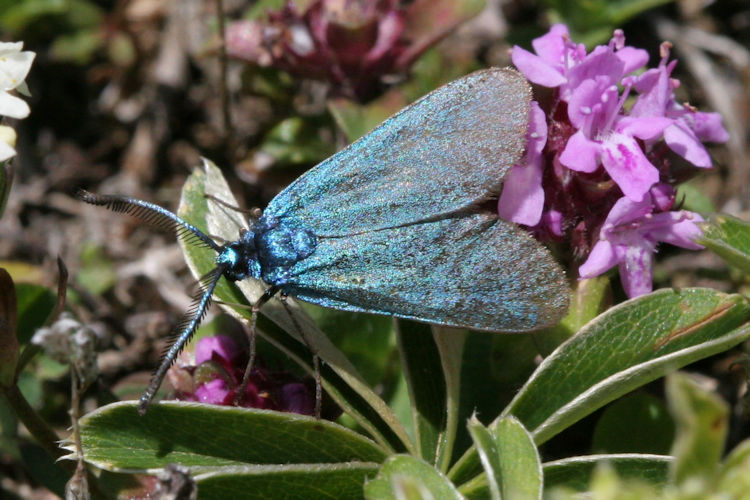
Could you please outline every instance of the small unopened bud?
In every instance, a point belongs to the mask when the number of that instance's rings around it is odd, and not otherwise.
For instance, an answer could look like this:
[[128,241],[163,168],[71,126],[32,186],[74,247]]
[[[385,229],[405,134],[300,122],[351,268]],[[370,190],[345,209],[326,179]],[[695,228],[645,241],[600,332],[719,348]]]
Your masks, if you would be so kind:
[[14,129],[8,126],[2,125],[0,128],[0,141],[5,143],[14,148],[16,144],[17,139],[17,135]]
[[68,313],[63,313],[57,321],[47,328],[39,328],[32,338],[31,342],[42,347],[47,355],[56,361],[71,365],[75,370],[83,389],[95,380],[99,373],[95,351],[97,340],[96,333],[89,327],[80,323]]

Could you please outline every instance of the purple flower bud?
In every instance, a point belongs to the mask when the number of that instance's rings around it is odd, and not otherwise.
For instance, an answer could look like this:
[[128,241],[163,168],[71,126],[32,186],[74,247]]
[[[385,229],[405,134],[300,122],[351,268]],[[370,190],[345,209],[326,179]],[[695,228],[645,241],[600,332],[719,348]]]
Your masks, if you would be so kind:
[[279,11],[270,11],[266,22],[240,21],[230,24],[227,30],[227,52],[234,57],[260,65],[269,65],[305,77],[329,81],[335,93],[360,99],[371,98],[385,77],[405,73],[416,58],[475,12],[470,8],[464,8],[448,0],[437,0],[439,4],[433,10],[426,10],[428,1],[433,8],[436,0],[417,0],[406,4],[398,0],[311,0],[301,12],[291,1]]
[[263,38],[263,27],[260,23],[253,21],[243,20],[232,23],[227,27],[225,36],[227,53],[229,56],[249,62],[255,63],[261,66],[267,66],[271,64],[272,60],[271,56],[262,44]]
[[314,413],[315,403],[314,396],[305,384],[298,382],[293,382],[284,385],[281,389],[280,403],[284,411],[306,415],[310,415]]
[[[179,364],[172,367],[168,375],[176,390],[177,399],[227,406],[233,405],[239,392],[247,361],[247,353],[238,347],[236,343],[231,337],[218,335],[213,337],[202,338],[197,344],[194,362],[188,361],[189,356],[183,356]],[[263,367],[262,360],[256,358],[248,383],[239,401],[239,405],[244,407],[277,410],[312,415],[315,407],[314,392],[310,387],[286,372],[274,372]]]

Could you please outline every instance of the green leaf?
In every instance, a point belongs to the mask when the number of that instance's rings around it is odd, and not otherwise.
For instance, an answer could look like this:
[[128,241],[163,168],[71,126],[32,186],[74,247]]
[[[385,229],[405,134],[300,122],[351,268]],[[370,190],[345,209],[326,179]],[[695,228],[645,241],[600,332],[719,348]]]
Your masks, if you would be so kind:
[[311,316],[315,323],[347,357],[370,386],[381,384],[389,375],[393,368],[392,358],[396,350],[393,318],[379,315],[356,313],[331,309],[318,306],[312,304],[302,303],[306,312]]
[[416,442],[414,425],[412,417],[412,410],[411,401],[406,380],[402,371],[399,370],[397,378],[393,385],[393,389],[388,400],[388,403],[405,427],[412,442]]
[[316,499],[346,500],[364,498],[363,485],[368,478],[374,477],[378,470],[378,464],[370,463],[352,462],[350,463],[289,465],[230,467],[222,467],[216,471],[200,474],[195,477],[198,487],[200,499],[269,499],[282,498],[290,500]]
[[750,440],[745,440],[738,445],[729,455],[722,466],[717,484],[717,490],[722,493],[728,494],[730,498],[742,498],[750,489]]
[[[607,454],[572,457],[543,464],[544,484],[545,493],[554,488],[562,488],[582,492],[590,491],[592,476],[597,468],[603,464],[612,465],[620,477],[642,481],[658,486],[667,484],[669,472],[669,465],[673,461],[673,457],[662,455],[630,454]],[[458,490],[469,499],[486,499],[490,497],[490,493],[485,474],[482,473],[464,484]]]
[[335,152],[332,148],[331,141],[324,139],[320,134],[321,127],[319,123],[313,123],[297,116],[285,119],[270,130],[261,143],[259,150],[270,157],[276,163],[284,165],[315,164],[328,157]]
[[428,462],[437,465],[440,470],[446,470],[451,460],[458,422],[458,414],[460,399],[460,375],[462,355],[467,332],[457,329],[434,327],[410,321],[397,320],[398,341],[404,374],[410,395],[416,440],[420,456]]
[[463,498],[444,474],[427,463],[413,456],[401,455],[393,455],[382,466],[376,478],[365,485],[365,497],[369,500],[394,500],[404,498],[431,498],[443,500],[458,499]]
[[331,463],[358,461],[379,463],[385,459],[386,453],[382,448],[363,436],[334,423],[297,414],[171,401],[152,405],[145,416],[138,416],[135,400],[110,404],[86,415],[80,419],[81,439],[86,461],[103,469],[113,471],[159,469],[171,462],[194,468],[217,466],[255,464]]
[[589,47],[607,41],[615,28],[620,28],[623,24],[644,11],[670,2],[672,0],[589,0],[585,2],[566,2],[562,0],[545,0],[544,4],[549,8],[550,23],[563,22],[570,28],[572,40],[578,43],[584,43]]
[[594,455],[575,457],[550,462],[543,464],[545,490],[559,486],[563,486],[582,492],[588,490],[592,473],[598,464],[609,463],[614,467],[620,477],[644,480],[653,484],[662,485],[667,483],[669,466],[673,461],[673,457],[662,455],[632,454],[611,454],[607,455]]
[[737,267],[745,273],[750,275],[750,223],[726,214],[714,216],[708,223],[703,224],[703,236],[695,240],[712,250],[729,264]]
[[[636,478],[625,480],[619,477],[616,471],[612,465],[608,463],[600,463],[593,472],[590,484],[590,490],[586,493],[593,498],[602,499],[623,500],[652,498],[664,498],[664,488],[658,487]],[[571,500],[576,499],[579,495],[569,490],[566,490],[571,493],[561,495],[562,499],[568,498]],[[554,489],[551,495],[555,496],[561,489]],[[686,498],[696,498],[693,493]],[[700,498],[703,496],[699,494],[696,497]],[[679,495],[676,496],[683,498]]]
[[20,456],[18,433],[19,428],[18,424],[18,420],[14,412],[11,408],[6,398],[0,396],[0,452],[12,460],[18,460]]
[[646,393],[635,393],[619,399],[608,406],[602,414],[594,430],[592,450],[596,453],[635,453],[666,454],[670,451],[674,435],[674,424],[662,400]]
[[50,290],[42,286],[25,283],[20,283],[16,285],[16,292],[18,300],[18,339],[21,344],[27,344],[32,336],[38,328],[42,327],[53,310],[56,303],[56,295]]
[[[277,297],[263,305],[258,322],[258,332],[302,367],[309,373],[313,374],[312,357],[305,345],[309,343],[325,363],[321,367],[323,387],[331,398],[368,433],[379,443],[398,451],[408,450],[413,446],[402,424],[385,403],[363,380],[349,361],[315,325],[313,321],[290,296],[283,304]],[[242,214],[213,202],[209,203],[203,194],[210,194],[232,205],[238,205],[219,169],[208,160],[204,160],[204,171],[196,170],[188,179],[183,189],[179,215],[208,233],[231,241],[237,238],[240,229],[246,225]],[[264,285],[260,281],[247,279],[231,284],[221,279],[215,291],[215,298],[229,304],[254,304],[265,291]],[[214,267],[215,256],[213,251],[195,246],[183,245],[188,265],[196,277],[201,276]],[[251,318],[249,309],[224,305],[224,310],[243,322]]]
[[446,428],[446,385],[440,361],[440,355],[429,325],[403,320],[396,320],[397,328],[397,337],[402,367],[409,393],[414,424],[416,444],[419,456],[429,463],[436,464],[438,457],[438,449]]
[[[679,291],[665,289],[623,303],[612,308],[589,323],[576,335],[562,345],[542,363],[501,416],[515,415],[532,434],[537,444],[541,444],[580,419],[630,391],[685,365],[725,350],[750,337],[750,307],[745,299],[738,295],[728,295],[708,289],[693,288]],[[480,470],[475,451],[469,451],[453,468],[449,476],[459,484]]]
[[53,58],[57,61],[63,63],[72,63],[82,65],[87,64],[92,58],[97,50],[103,45],[104,39],[101,32],[96,29],[76,31],[70,34],[58,36],[51,45],[50,52]]
[[[536,360],[538,353],[534,335],[498,335],[485,332],[469,332],[463,351],[460,391],[460,407],[457,419],[458,423],[467,422],[474,413],[487,426],[514,397],[518,390],[534,371],[538,364]],[[467,428],[463,425],[458,425],[453,461],[459,457],[471,446],[472,441]]]
[[676,437],[672,453],[675,459],[670,472],[673,482],[679,485],[696,478],[702,478],[709,482],[713,480],[717,472],[727,433],[729,408],[726,403],[717,395],[703,388],[687,374],[675,373],[667,378],[666,389],[667,399],[676,424]]
[[348,142],[353,142],[368,133],[381,123],[410,103],[401,89],[393,88],[382,96],[366,105],[362,105],[352,100],[345,98],[336,98],[328,100],[327,107],[337,125],[343,132]]
[[538,452],[532,437],[518,420],[513,417],[506,417],[494,423],[490,429],[495,440],[500,460],[501,484],[502,499],[518,499],[541,498],[543,482],[542,469]]
[[20,447],[21,458],[25,467],[25,471],[36,481],[62,498],[64,498],[65,485],[70,475],[52,456],[43,448],[35,443],[23,443]]
[[[260,0],[252,3],[244,17],[247,19],[266,18],[269,11],[274,11],[281,10],[286,3],[286,0]],[[297,12],[304,14],[312,0],[296,0],[294,3]]]
[[728,295],[708,289],[695,288],[680,290],[662,290],[631,300],[612,308],[591,322],[544,361],[504,412],[518,417],[533,434],[537,443],[542,443],[563,429],[611,401],[677,368],[732,347],[750,336],[750,304],[740,295]]
[[63,13],[66,7],[66,0],[27,0],[19,2],[11,0],[9,1],[5,0],[0,7],[0,22],[8,31],[17,32],[21,30],[28,24],[39,17],[52,14],[54,15]]
[[518,420],[512,417],[508,417],[495,422],[490,430],[486,428],[475,418],[471,418],[468,427],[478,451],[493,500],[508,499],[522,499],[541,498],[542,490],[542,468],[537,450],[530,435],[523,427]]
[[58,34],[89,28],[94,28],[101,25],[102,9],[93,2],[86,0],[4,0],[0,5],[0,24],[5,30],[18,33],[38,21],[46,20],[56,29]]
[[433,336],[440,355],[441,370],[445,380],[445,411],[446,417],[445,430],[438,443],[437,454],[437,464],[442,473],[447,470],[451,462],[457,431],[459,414],[462,359],[468,331],[460,329],[436,326],[432,326]]
[[36,375],[35,371],[29,370],[24,370],[19,375],[17,384],[27,402],[34,408],[41,408],[44,402],[44,397],[45,395],[40,378]]
[[486,428],[473,416],[468,423],[467,427],[473,440],[483,467],[485,480],[489,487],[490,497],[493,500],[501,500],[502,497],[500,487],[503,480],[503,474],[498,447],[493,436],[487,428]]
[[686,182],[679,185],[675,196],[677,200],[681,200],[680,204],[682,209],[698,213],[704,216],[711,214],[715,214],[717,210],[710,196],[705,195],[702,190],[692,183]]
[[0,268],[0,388],[10,387],[14,382],[19,352],[19,344],[17,336],[18,314],[18,308],[15,287],[12,279],[10,275],[4,268]]
[[117,280],[113,265],[100,246],[91,242],[88,242],[82,246],[79,258],[81,263],[81,268],[78,273],[78,281],[86,290],[95,295],[100,295],[114,286]]
[[534,341],[540,353],[544,356],[548,355],[562,343],[576,333],[586,324],[612,304],[610,281],[606,274],[593,278],[579,280],[574,287],[568,312],[561,322],[557,325],[543,330],[534,334]]

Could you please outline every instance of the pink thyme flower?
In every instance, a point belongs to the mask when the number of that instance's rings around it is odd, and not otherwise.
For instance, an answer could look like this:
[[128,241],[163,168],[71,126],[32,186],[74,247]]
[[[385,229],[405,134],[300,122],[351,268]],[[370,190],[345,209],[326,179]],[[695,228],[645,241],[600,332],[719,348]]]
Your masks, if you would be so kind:
[[565,25],[555,24],[547,34],[534,40],[532,43],[537,55],[515,45],[511,56],[514,65],[533,83],[550,88],[559,88],[561,98],[566,101],[581,82],[596,76],[608,75],[614,82],[645,65],[648,60],[648,53],[644,50],[624,46],[624,36],[621,30],[617,30],[608,46],[598,46],[587,56],[584,44],[576,44],[571,41],[568,29]]
[[[616,30],[610,42],[587,53],[584,46],[571,41],[567,27],[557,24],[546,34],[532,42],[534,53],[514,46],[512,60],[522,73],[535,84],[553,89],[550,97],[531,107],[527,153],[521,165],[514,166],[506,179],[498,205],[498,212],[502,217],[527,226],[539,238],[570,242],[577,260],[584,262],[580,269],[580,277],[593,277],[618,264],[627,295],[634,296],[651,291],[653,254],[659,241],[692,249],[701,248],[690,239],[699,234],[699,215],[684,211],[673,211],[674,197],[673,179],[684,178],[683,171],[675,169],[666,153],[667,147],[699,168],[711,167],[711,160],[702,141],[723,142],[729,138],[718,114],[698,112],[688,105],[676,103],[674,91],[680,83],[671,77],[676,61],[669,61],[669,44],[662,44],[660,65],[635,76],[633,72],[644,67],[648,60],[646,51],[625,45],[624,32]],[[630,108],[626,104],[633,93],[636,97]]]
[[523,163],[512,167],[504,182],[504,188],[498,203],[498,210],[501,217],[519,224],[534,226],[540,222],[544,205],[544,191],[542,187],[542,154],[547,138],[547,126],[544,113],[536,102],[532,102],[527,137],[527,150]]
[[[196,346],[195,362],[172,367],[168,376],[177,392],[177,399],[227,406],[233,405],[240,387],[248,355],[239,349],[231,337],[218,335],[201,339]],[[273,372],[260,366],[261,362],[257,362],[251,373],[249,383],[239,401],[241,407],[267,409],[311,415],[314,413],[314,392],[309,385],[284,372]]]
[[620,97],[616,84],[607,76],[599,76],[582,82],[572,94],[568,107],[569,122],[579,130],[569,139],[558,160],[565,166],[580,172],[592,173],[601,165],[627,197],[639,202],[646,193],[659,179],[658,169],[649,161],[636,139],[651,140],[659,136],[673,121],[663,117],[650,117],[639,119],[622,114],[622,106],[628,93]]
[[600,275],[616,265],[619,265],[619,272],[624,289],[629,297],[635,297],[652,291],[653,266],[654,254],[658,242],[664,242],[692,250],[703,249],[693,240],[702,233],[696,223],[704,220],[699,214],[683,210],[655,213],[655,201],[650,193],[639,203],[624,197],[617,201],[608,215],[599,233],[599,240],[594,246],[586,261],[578,268],[581,278],[589,278]]
[[[679,81],[670,77],[677,61],[669,61],[671,44],[664,42],[661,46],[661,60],[658,67],[649,70],[633,79],[633,88],[640,94],[630,111],[631,116],[644,118],[663,117],[670,120],[670,125],[664,129],[663,141],[675,152],[697,167],[708,168],[712,166],[711,158],[701,141],[718,142],[726,142],[729,137],[721,122],[721,117],[716,113],[699,112],[687,106],[676,102],[674,91],[679,85]],[[653,139],[646,142],[651,143]]]

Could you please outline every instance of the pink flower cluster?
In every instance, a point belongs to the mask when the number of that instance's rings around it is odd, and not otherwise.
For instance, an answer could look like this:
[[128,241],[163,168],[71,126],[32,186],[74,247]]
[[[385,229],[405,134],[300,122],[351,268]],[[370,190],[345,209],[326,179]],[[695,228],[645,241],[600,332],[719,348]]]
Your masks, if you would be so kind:
[[[246,353],[239,349],[233,339],[227,336],[218,335],[213,337],[202,338],[197,344],[195,354],[195,363],[181,366],[175,365],[170,370],[168,376],[176,391],[176,399],[228,406],[233,405],[242,380],[247,359]],[[313,415],[315,405],[314,390],[306,384],[287,373],[275,372],[259,367],[257,362],[251,373],[249,382],[239,402],[239,406]]]
[[579,269],[580,278],[594,277],[617,265],[627,296],[634,297],[651,291],[653,255],[659,241],[691,249],[703,248],[692,240],[700,234],[701,215],[683,210],[675,210],[675,154],[697,168],[710,168],[712,163],[703,141],[724,142],[729,138],[718,114],[701,112],[676,101],[674,92],[680,82],[670,76],[677,62],[669,59],[671,44],[662,43],[660,65],[637,74],[648,62],[647,51],[627,46],[622,31],[617,30],[608,45],[598,46],[588,53],[583,45],[572,43],[566,25],[554,25],[547,34],[532,41],[535,54],[516,46],[512,53],[513,64],[534,84],[552,89],[549,97],[532,105],[529,124],[527,153],[523,162],[511,169],[499,202],[499,214],[505,218],[530,227],[541,237],[571,241],[577,258],[584,260]]
[[333,93],[364,101],[378,95],[384,81],[405,74],[413,62],[424,52],[474,13],[473,9],[451,0],[416,0],[408,2],[397,0],[312,0],[304,2],[287,1],[281,9],[269,11],[264,19],[242,20],[231,23],[226,30],[227,51],[230,56],[259,66],[270,66],[287,71],[295,75],[329,82]]

